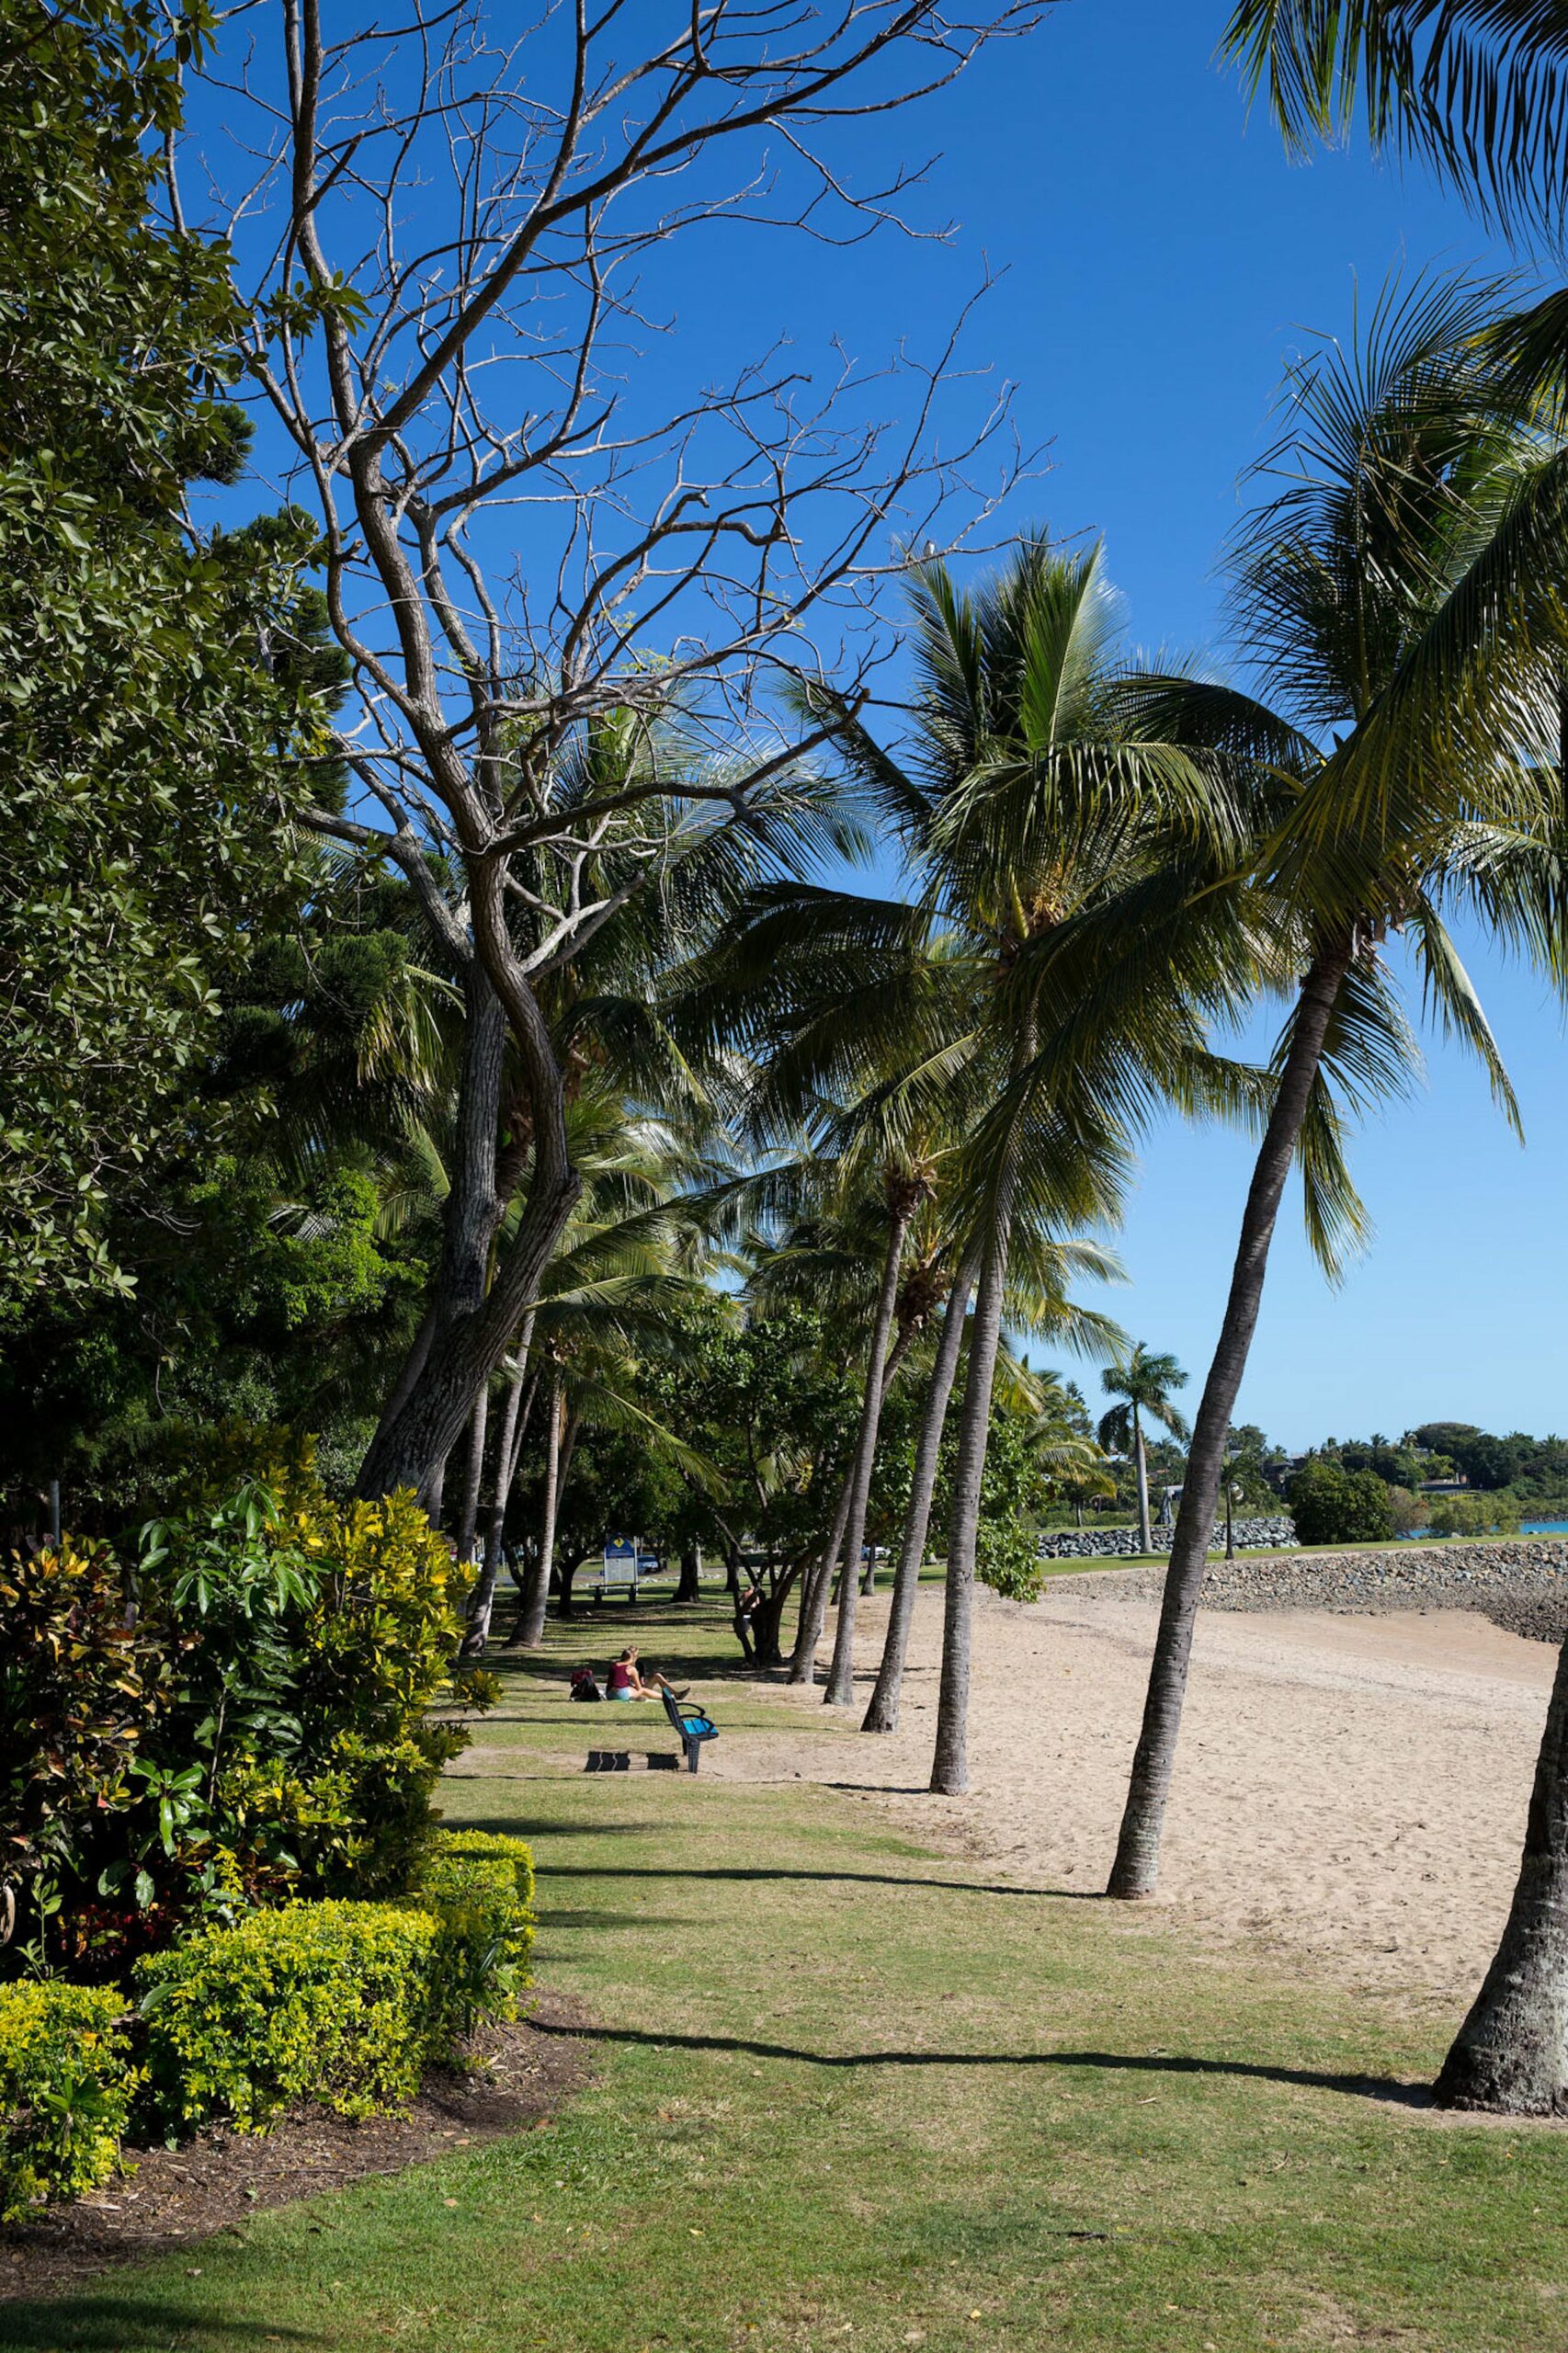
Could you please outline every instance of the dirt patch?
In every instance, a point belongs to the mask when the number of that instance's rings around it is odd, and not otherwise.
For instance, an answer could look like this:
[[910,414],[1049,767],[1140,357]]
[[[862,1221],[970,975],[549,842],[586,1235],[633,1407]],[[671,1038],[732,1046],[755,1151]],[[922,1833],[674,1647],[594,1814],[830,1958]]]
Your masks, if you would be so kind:
[[0,2231],[0,2300],[55,2295],[109,2268],[199,2244],[222,2231],[242,2236],[247,2221],[261,2211],[528,2129],[554,2115],[590,2073],[585,2045],[562,2030],[586,2025],[588,2013],[564,1996],[541,1993],[530,1998],[529,2014],[544,2032],[527,2020],[484,2029],[473,2047],[472,2071],[432,2070],[418,2098],[405,2114],[353,2121],[312,2106],[291,2113],[266,2136],[209,2131],[178,2147],[129,2150],[135,2170],[76,2202]]

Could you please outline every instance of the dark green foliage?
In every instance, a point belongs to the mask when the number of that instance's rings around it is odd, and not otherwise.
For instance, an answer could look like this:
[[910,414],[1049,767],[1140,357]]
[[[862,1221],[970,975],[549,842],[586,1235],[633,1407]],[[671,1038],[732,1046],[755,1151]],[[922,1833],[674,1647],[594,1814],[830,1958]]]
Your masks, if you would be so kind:
[[1299,1542],[1310,1545],[1383,1541],[1394,1534],[1387,1485],[1370,1469],[1349,1473],[1335,1461],[1314,1458],[1307,1462],[1290,1483],[1289,1503]]
[[0,1986],[0,2222],[15,2221],[38,2203],[78,2195],[106,2180],[114,2168],[135,2087],[125,2030],[125,2003],[118,1994],[74,1985],[33,1983]]
[[137,1964],[135,1979],[144,2038],[147,2107],[154,2124],[169,2130],[221,2119],[239,2131],[265,2131],[280,2112],[311,2098],[347,2116],[364,2116],[401,2106],[414,2094],[433,2036],[433,1958],[440,1930],[429,1913],[399,1905],[326,1902],[255,1913],[233,1927],[201,1930]]
[[222,388],[234,372],[239,315],[222,248],[151,226],[146,215],[154,139],[177,120],[178,84],[157,10],[139,0],[40,10],[32,0],[0,0],[0,800],[7,839],[28,845],[0,887],[0,963],[6,974],[0,1041],[0,1304],[11,1310],[41,1292],[130,1284],[105,1235],[105,1212],[131,1188],[167,1134],[187,1073],[214,1030],[217,982],[244,958],[247,929],[288,880],[288,811],[301,784],[290,756],[314,739],[314,681],[268,656],[299,634],[297,572],[312,552],[309,531],[285,518],[264,543],[194,539],[181,514],[187,479],[232,479],[243,449],[244,428]]

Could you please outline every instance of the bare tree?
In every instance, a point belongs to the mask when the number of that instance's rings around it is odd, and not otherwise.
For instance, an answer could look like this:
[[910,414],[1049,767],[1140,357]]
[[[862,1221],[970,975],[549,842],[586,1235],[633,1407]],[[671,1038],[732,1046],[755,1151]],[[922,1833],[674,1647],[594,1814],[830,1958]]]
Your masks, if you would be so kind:
[[[324,794],[312,825],[394,863],[408,877],[464,986],[468,1018],[458,1140],[434,1315],[359,1472],[361,1493],[433,1481],[520,1325],[576,1195],[558,1061],[539,993],[635,894],[648,892],[693,825],[750,825],[798,780],[818,737],[773,719],[780,674],[834,672],[855,700],[880,647],[875,587],[915,548],[971,531],[1019,471],[1005,387],[983,390],[953,451],[936,446],[962,319],[934,350],[864,373],[836,347],[824,383],[783,347],[742,358],[724,381],[675,392],[640,368],[672,245],[734,220],[844,245],[904,224],[902,205],[923,166],[867,190],[850,187],[834,150],[858,123],[941,90],[991,38],[1029,30],[1048,0],[999,0],[974,17],[921,0],[790,0],[761,9],[699,4],[648,47],[619,4],[548,12],[518,30],[490,0],[415,0],[400,22],[327,32],[320,0],[281,0],[279,54],[255,46],[226,94],[245,176],[228,214],[257,320],[248,362],[290,449],[288,493],[317,513],[332,631],[352,662],[353,694],[321,757],[351,779],[345,808]],[[651,751],[616,790],[563,786],[563,750],[608,711],[703,739],[711,756],[668,769]],[[523,1209],[503,1245],[502,1220],[514,1190]]]

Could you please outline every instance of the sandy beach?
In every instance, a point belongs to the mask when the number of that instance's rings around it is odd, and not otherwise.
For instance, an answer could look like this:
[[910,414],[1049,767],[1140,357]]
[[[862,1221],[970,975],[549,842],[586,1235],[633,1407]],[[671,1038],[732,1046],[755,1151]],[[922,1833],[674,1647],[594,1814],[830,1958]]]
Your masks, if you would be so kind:
[[[1201,1617],[1158,1901],[1129,1916],[1181,1923],[1209,1939],[1301,1963],[1346,1984],[1452,2002],[1471,1993],[1493,1950],[1513,1882],[1555,1653],[1467,1612],[1432,1609],[1371,1617],[1310,1611]],[[744,1778],[801,1776],[855,1790],[913,1833],[1062,1890],[1098,1893],[1109,1863],[1142,1697],[1155,1611],[1113,1572],[1056,1584],[1029,1607],[978,1594],[969,1796],[947,1801],[927,1794],[940,1633],[940,1593],[929,1586],[920,1596],[900,1730],[893,1737],[823,1741],[783,1736],[716,1745],[712,1769]],[[860,1689],[869,1692],[885,1627],[886,1597],[861,1604]],[[822,1693],[792,1693],[808,1725]]]

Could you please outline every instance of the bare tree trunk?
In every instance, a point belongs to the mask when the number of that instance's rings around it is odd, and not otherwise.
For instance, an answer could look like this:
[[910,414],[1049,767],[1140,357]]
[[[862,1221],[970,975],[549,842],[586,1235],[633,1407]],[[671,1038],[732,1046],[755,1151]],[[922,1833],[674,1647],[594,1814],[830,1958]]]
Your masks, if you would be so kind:
[[506,1514],[538,1384],[538,1372],[524,1389],[533,1320],[529,1315],[519,1338],[517,1368],[509,1387],[496,1453],[491,1507],[486,1525],[483,1563],[469,1605],[469,1620],[460,1654],[465,1658],[483,1657],[487,1644],[503,1548]]
[[678,1582],[672,1596],[673,1602],[676,1604],[695,1602],[700,1599],[700,1547],[692,1545],[682,1548],[679,1554]]
[[457,1560],[463,1564],[472,1562],[478,1522],[488,1422],[489,1383],[482,1385],[474,1398],[461,1510],[456,1544]]
[[384,1405],[371,1441],[372,1448],[380,1444],[406,1403],[427,1358],[439,1320],[438,1298],[432,1295],[404,1359],[396,1382]]
[[564,1399],[559,1370],[552,1371],[549,1395],[545,1472],[540,1544],[526,1576],[515,1629],[507,1647],[538,1648],[543,1637],[553,1556],[558,1506]]
[[1146,1555],[1152,1551],[1147,1461],[1147,1457],[1138,1406],[1134,1400],[1131,1409],[1131,1415],[1140,1546],[1140,1552]]
[[862,1405],[843,1542],[843,1565],[835,1640],[824,1700],[828,1705],[851,1705],[854,1695],[854,1639],[862,1545],[885,1386],[884,1372],[896,1302],[904,1242],[915,1200],[903,1188],[890,1199],[888,1234],[881,1282],[872,1323]]
[[1568,2113],[1568,1643],[1566,1640],[1560,1652],[1535,1775],[1519,1873],[1502,1939],[1481,1988],[1436,2080],[1435,2096],[1440,2106],[1523,2115]]
[[927,1391],[916,1449],[911,1491],[879,1674],[862,1726],[863,1731],[891,1733],[896,1729],[907,1647],[937,1475],[941,1440],[961,1348],[970,1295],[973,1286],[973,1262],[968,1259],[956,1279],[947,1304],[942,1333]]
[[1350,941],[1319,951],[1305,978],[1297,1007],[1294,1032],[1248,1193],[1223,1324],[1195,1423],[1173,1540],[1142,1722],[1108,1893],[1128,1899],[1150,1896],[1157,1884],[1163,1822],[1177,1742],[1194,1628],[1211,1540],[1230,1425],[1258,1315],[1272,1233],[1318,1069],[1329,1019],[1351,960]]
[[976,1540],[995,1362],[1000,1341],[1010,1217],[1004,1202],[983,1258],[970,1337],[968,1367],[956,1463],[944,1599],[943,1649],[934,1760],[930,1787],[934,1793],[958,1795],[967,1790],[967,1717]]

